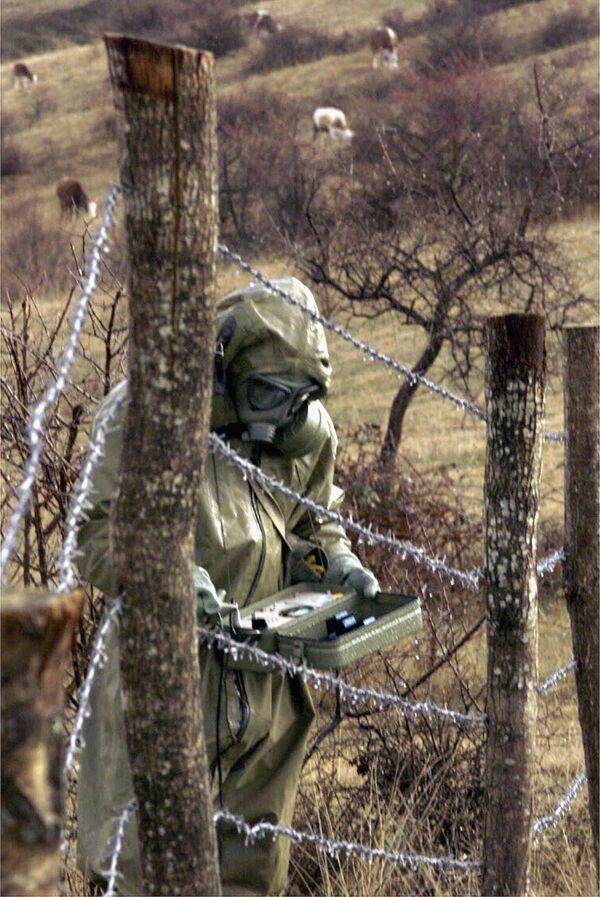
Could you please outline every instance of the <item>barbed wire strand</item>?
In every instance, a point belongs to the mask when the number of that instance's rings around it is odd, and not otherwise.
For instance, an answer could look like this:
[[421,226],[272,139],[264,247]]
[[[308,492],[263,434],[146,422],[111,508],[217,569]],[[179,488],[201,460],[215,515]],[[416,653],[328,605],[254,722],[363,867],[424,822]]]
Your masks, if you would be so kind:
[[77,484],[74,490],[65,525],[65,533],[58,562],[60,574],[58,591],[67,591],[75,586],[77,579],[74,567],[74,559],[77,554],[77,536],[79,527],[84,519],[86,510],[90,509],[89,495],[93,488],[92,475],[95,467],[102,456],[107,435],[111,424],[116,414],[127,401],[124,394],[116,400],[98,420],[93,439],[90,443],[87,456],[82,468]]
[[203,642],[216,644],[225,654],[229,654],[234,662],[246,658],[252,659],[267,670],[278,668],[291,675],[298,675],[312,683],[313,688],[335,689],[354,706],[364,702],[374,709],[385,709],[392,706],[396,707],[409,717],[413,718],[421,715],[438,717],[456,725],[466,728],[474,728],[486,726],[487,718],[483,715],[467,715],[435,704],[429,701],[421,702],[412,702],[394,694],[388,693],[372,688],[358,688],[327,672],[318,670],[285,658],[278,654],[271,654],[256,646],[235,639],[221,630],[210,630],[200,626],[197,633]]
[[115,837],[114,848],[111,856],[110,865],[107,874],[107,888],[104,893],[104,897],[115,897],[116,893],[116,880],[119,875],[117,867],[123,844],[123,839],[125,826],[129,818],[135,807],[135,798],[132,798],[125,806],[119,818]]
[[571,671],[575,669],[577,665],[575,657],[572,657],[565,665],[557,669],[551,674],[541,683],[539,684],[537,689],[540,694],[546,694],[558,685],[561,680]]
[[[467,572],[448,566],[442,559],[428,555],[426,551],[407,540],[400,539],[391,533],[383,534],[371,525],[365,526],[354,520],[351,515],[331,510],[294,491],[281,482],[265,473],[258,467],[238,453],[215,433],[210,433],[209,438],[209,450],[219,454],[241,470],[245,479],[251,479],[295,501],[305,507],[318,517],[337,523],[356,533],[369,545],[381,545],[394,552],[401,555],[403,559],[410,557],[416,562],[427,566],[432,572],[445,575],[450,578],[451,584],[456,580],[472,591],[478,591],[483,577],[483,572],[479,566]],[[537,573],[542,577],[553,570],[564,557],[564,549],[561,548],[537,564]]]
[[[480,406],[457,395],[444,387],[413,371],[409,367],[358,338],[339,324],[327,318],[317,311],[308,307],[288,292],[280,287],[224,244],[218,244],[218,250],[222,257],[229,259],[273,293],[281,297],[285,302],[298,308],[314,321],[320,323],[323,327],[339,336],[370,359],[380,363],[404,376],[410,385],[420,384],[435,394],[454,403],[460,409],[484,422],[487,422],[487,415]],[[545,439],[560,443],[564,443],[564,434],[548,430],[545,434]]]
[[471,590],[477,591],[481,572],[464,572],[456,568],[450,567],[440,559],[431,557],[421,548],[408,541],[398,539],[392,534],[384,535],[370,525],[366,527],[357,522],[349,515],[328,509],[289,488],[279,481],[265,473],[258,467],[240,455],[215,433],[209,435],[209,448],[222,456],[241,470],[245,479],[251,479],[290,498],[305,507],[318,517],[337,523],[358,534],[370,545],[379,544],[405,557],[410,557],[419,563],[426,565],[432,572],[444,574],[458,581]]
[[536,842],[542,833],[549,828],[556,828],[560,820],[567,812],[580,790],[587,781],[587,777],[584,772],[580,772],[572,782],[567,791],[558,802],[553,812],[545,816],[537,818],[532,828],[532,838]]
[[[99,669],[103,667],[106,660],[106,655],[104,646],[109,632],[121,612],[123,604],[121,595],[111,600],[106,608],[95,638],[84,682],[78,693],[78,708],[73,726],[68,739],[66,753],[63,768],[63,788],[67,791],[75,768],[77,757],[84,745],[81,734],[84,722],[90,715],[89,700],[94,679]],[[68,837],[65,827],[61,840],[60,848],[61,854],[65,854],[68,846]]]
[[47,389],[33,410],[27,430],[27,437],[30,448],[30,453],[23,472],[23,479],[17,491],[18,500],[10,521],[0,553],[0,580],[4,581],[6,565],[13,552],[20,523],[28,507],[30,496],[40,464],[43,445],[43,431],[46,411],[62,392],[66,383],[68,371],[75,359],[77,346],[81,339],[85,319],[89,302],[97,286],[101,268],[102,255],[108,248],[108,235],[114,221],[115,211],[119,189],[114,185],[107,195],[101,227],[90,254],[88,275],[77,303],[67,344],[58,366],[56,379]]
[[[369,863],[378,860],[390,862],[411,869],[426,865],[438,869],[468,872],[482,868],[482,862],[475,860],[463,860],[452,857],[434,857],[421,854],[403,853],[340,839],[333,840],[320,833],[301,831],[292,827],[266,821],[250,824],[241,816],[221,808],[212,815],[215,825],[224,822],[233,826],[239,834],[244,836],[246,846],[268,836],[274,840],[280,835],[298,844],[312,844],[332,857],[338,858],[340,854],[367,859]],[[532,827],[532,838],[535,843],[547,828],[555,828],[564,817],[588,778],[582,771],[575,778],[551,814],[537,818]],[[114,846],[110,861],[107,897],[114,897],[118,862],[122,847],[125,824],[135,806],[135,797],[124,808],[118,819]]]
[[380,848],[373,848],[367,845],[341,840],[331,840],[320,834],[300,831],[291,827],[269,822],[261,822],[250,825],[242,817],[225,810],[219,810],[214,815],[215,823],[224,822],[232,824],[239,834],[244,834],[247,845],[270,835],[274,841],[277,835],[281,835],[299,844],[312,843],[332,857],[337,857],[342,853],[350,856],[365,857],[370,863],[374,860],[384,860],[401,865],[405,868],[415,868],[423,865],[427,865],[446,870],[451,869],[463,872],[469,872],[482,866],[480,861],[461,860],[450,857],[438,857],[401,853]]
[[555,551],[550,555],[538,563],[537,568],[538,577],[542,578],[547,574],[553,572],[559,563],[562,563],[565,559],[565,551],[563,546]]

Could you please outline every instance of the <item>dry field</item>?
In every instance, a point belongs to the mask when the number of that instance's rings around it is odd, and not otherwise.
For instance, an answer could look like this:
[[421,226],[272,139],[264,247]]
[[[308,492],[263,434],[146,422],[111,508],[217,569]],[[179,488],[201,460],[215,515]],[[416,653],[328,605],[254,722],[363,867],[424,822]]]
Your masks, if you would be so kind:
[[[3,23],[26,40],[28,22],[38,44],[26,60],[40,80],[33,90],[12,91],[12,58],[1,66],[3,146],[19,153],[18,171],[2,176],[3,271],[13,274],[23,262],[33,220],[41,244],[62,247],[81,247],[82,224],[59,222],[55,191],[57,179],[66,173],[79,177],[92,198],[100,202],[118,175],[112,104],[101,32],[111,26],[105,3],[96,30],[92,4],[89,23],[82,17],[77,45],[63,22],[81,5],[75,0],[3,0]],[[407,416],[401,458],[423,478],[445,475],[456,488],[469,515],[480,521],[483,507],[484,426],[433,395],[420,391]],[[360,86],[371,74],[367,44],[347,52],[249,77],[244,72],[252,46],[232,51],[216,61],[219,97],[235,97],[252,90],[281,91],[306,109],[300,138],[311,141],[311,113],[316,104],[327,104],[329,93]],[[478,894],[476,877],[437,880],[433,875],[400,872],[386,864],[332,860],[295,848],[293,893],[335,895]],[[510,79],[529,79],[534,61],[546,71],[573,70],[582,83],[593,85],[597,78],[598,40],[591,38],[541,54],[531,52],[535,34],[549,17],[569,9],[572,0],[539,0],[496,12],[491,15],[515,49],[515,56],[501,66]],[[343,436],[363,423],[383,427],[399,379],[377,364],[367,361],[333,334],[328,338],[335,373],[328,406]],[[592,852],[585,799],[581,795],[561,826],[542,837],[534,852],[532,894],[537,897],[593,895]],[[544,700],[539,733],[539,773],[534,813],[549,813],[583,763],[573,680],[568,678]],[[427,853],[443,853],[434,837],[437,791],[422,816],[407,809],[400,820],[388,811],[397,794],[382,794],[376,776],[361,779],[362,795],[368,794],[360,840],[391,849]],[[260,4],[285,24],[314,26],[331,35],[368,32],[391,7],[385,0],[338,0],[333,4],[312,0],[266,1]],[[599,301],[599,228],[596,210],[585,209],[577,217],[553,224],[554,232],[570,259],[579,290]],[[330,773],[352,788],[357,776],[350,763],[334,756],[329,767],[308,766],[297,826],[339,835],[326,782]],[[540,679],[568,660],[572,653],[568,618],[556,584],[540,589]],[[360,337],[410,366],[419,353],[419,333],[388,318],[369,322],[352,319],[340,312],[337,319]],[[563,449],[547,442],[544,455],[541,525],[545,533],[560,533],[562,527]],[[468,670],[476,693],[485,682],[485,634],[482,628],[457,656],[461,671]],[[44,315],[53,319],[64,303],[66,288],[56,286],[56,270],[50,269],[35,280],[35,298]],[[550,380],[547,396],[547,428],[558,431],[563,427],[562,386],[559,372]],[[428,685],[432,700],[453,702],[457,694],[457,677],[445,666]],[[262,250],[251,258],[254,265],[271,277],[290,272],[290,262],[280,255]],[[402,677],[409,680],[424,672],[418,644],[402,657]],[[225,264],[219,269],[219,290],[224,293],[246,281],[245,275]],[[398,77],[419,50],[424,35],[416,34],[405,41]],[[429,4],[410,0],[401,7],[407,24],[420,20]],[[449,360],[442,355],[427,375],[436,382],[443,377]],[[548,347],[559,371],[561,346],[556,334],[549,334]],[[482,382],[472,382],[472,389],[482,403]],[[40,37],[40,28],[49,28],[46,45]],[[92,356],[96,350],[88,335],[86,345]]]

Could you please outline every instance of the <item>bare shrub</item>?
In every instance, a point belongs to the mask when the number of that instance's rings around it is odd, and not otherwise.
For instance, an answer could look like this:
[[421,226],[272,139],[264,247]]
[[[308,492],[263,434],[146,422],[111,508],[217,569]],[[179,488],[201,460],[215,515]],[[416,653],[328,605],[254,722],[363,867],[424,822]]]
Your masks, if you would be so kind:
[[29,171],[29,160],[26,151],[16,143],[10,135],[13,123],[12,117],[3,112],[0,124],[0,175],[2,178],[26,173]]
[[35,201],[22,206],[18,216],[4,229],[2,243],[2,280],[4,292],[9,293],[16,298],[21,297],[25,294],[36,294],[50,286],[57,290],[68,288],[73,284],[73,277],[69,274],[68,267],[70,261],[76,269],[77,264],[67,238],[57,230],[49,228],[44,222]]
[[506,49],[506,42],[497,25],[491,21],[467,16],[457,21],[451,20],[452,24],[448,27],[433,31],[428,35],[424,46],[413,63],[417,72],[425,74],[442,70],[446,71],[450,70],[458,73],[469,69],[473,64],[477,65],[497,63],[503,60]]
[[208,11],[203,21],[190,27],[188,40],[192,45],[212,52],[217,58],[221,57],[234,50],[244,47],[247,43],[247,32],[239,16],[233,15],[230,10],[217,7]]
[[381,25],[392,28],[397,33],[399,40],[407,36],[409,30],[406,22],[404,10],[401,7],[388,10],[381,18]]
[[305,112],[286,95],[274,92],[255,91],[239,98],[223,100],[219,104],[220,179],[220,208],[222,232],[225,238],[240,247],[255,248],[267,244],[280,234],[291,240],[299,237],[308,226],[306,210],[318,193],[327,168],[336,165],[336,159],[307,159],[298,135]]
[[2,138],[0,173],[1,178],[17,175],[26,174],[29,170],[29,163],[27,153],[12,140]]
[[254,53],[245,68],[246,74],[260,74],[285,67],[314,61],[329,55],[346,53],[357,48],[365,38],[358,38],[347,32],[341,35],[330,35],[314,29],[296,26],[287,26],[270,35]]
[[585,9],[578,3],[572,3],[569,8],[561,12],[554,13],[547,21],[536,37],[536,51],[541,53],[581,41],[596,38],[598,34],[599,15],[597,7]]

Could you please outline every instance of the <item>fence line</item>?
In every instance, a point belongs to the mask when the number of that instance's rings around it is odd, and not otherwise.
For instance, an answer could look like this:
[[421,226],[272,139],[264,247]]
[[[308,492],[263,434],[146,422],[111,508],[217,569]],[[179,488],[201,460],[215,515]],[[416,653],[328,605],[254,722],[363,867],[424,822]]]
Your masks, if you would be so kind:
[[[245,836],[246,845],[268,836],[274,839],[279,835],[286,837],[298,844],[312,844],[332,857],[337,857],[341,854],[365,858],[370,862],[381,860],[401,865],[405,868],[414,868],[425,865],[446,870],[453,869],[463,873],[482,868],[482,862],[474,860],[461,860],[451,857],[432,857],[424,855],[400,853],[353,842],[328,839],[319,833],[303,832],[292,827],[263,821],[251,825],[242,817],[225,810],[217,810],[213,816],[215,825],[222,821],[234,825],[238,833]],[[587,779],[585,773],[581,772],[575,778],[564,795],[560,799],[552,813],[536,818],[532,827],[532,838],[536,842],[547,828],[556,828],[568,811]],[[114,897],[118,860],[122,847],[124,826],[135,805],[134,798],[123,809],[118,818],[114,849],[111,856],[108,885],[105,897]]]
[[107,250],[108,242],[108,233],[113,223],[118,191],[118,187],[112,187],[107,197],[102,224],[90,254],[89,273],[85,284],[82,288],[73,319],[71,332],[58,369],[56,379],[46,391],[33,410],[27,432],[30,454],[24,469],[23,479],[18,489],[18,501],[9,524],[6,536],[0,551],[0,580],[4,580],[6,565],[13,551],[20,523],[28,507],[30,495],[41,461],[43,442],[43,430],[45,415],[48,408],[58,397],[64,388],[68,371],[75,358],[77,345],[81,338],[83,326],[89,302],[97,286],[101,265],[102,252]]
[[[340,325],[312,309],[307,307],[299,300],[280,287],[224,244],[218,244],[218,250],[221,256],[235,262],[239,267],[289,304],[297,307],[314,321],[318,322],[326,329],[336,334],[367,356],[370,360],[379,362],[405,377],[410,385],[420,384],[438,396],[451,401],[460,409],[486,423],[487,417],[483,409],[475,403],[462,398],[444,387],[413,371],[409,367],[358,338]],[[564,443],[564,434],[560,432],[547,431],[544,439],[560,443]]]
[[109,426],[117,413],[127,400],[125,394],[115,401],[97,423],[96,430],[74,491],[65,525],[65,535],[63,541],[58,563],[60,572],[58,591],[64,591],[74,587],[76,580],[73,561],[77,553],[77,535],[80,524],[85,517],[85,510],[91,507],[88,497],[92,489],[92,475],[94,468],[102,455]]

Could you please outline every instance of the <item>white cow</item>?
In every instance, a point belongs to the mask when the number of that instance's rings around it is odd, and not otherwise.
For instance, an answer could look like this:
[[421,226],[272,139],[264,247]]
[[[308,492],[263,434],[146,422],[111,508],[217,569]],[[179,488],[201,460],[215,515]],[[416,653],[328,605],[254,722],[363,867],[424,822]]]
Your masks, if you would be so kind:
[[23,63],[15,63],[13,67],[13,79],[14,89],[24,89],[37,82],[37,75],[32,73],[28,66]]
[[398,48],[399,40],[397,34],[391,27],[379,26],[371,33],[370,44],[372,52],[372,62],[373,68],[378,68],[380,64],[385,68],[393,69],[398,67]]
[[334,107],[318,107],[313,114],[313,135],[314,139],[320,138],[324,139],[347,146],[351,144],[355,132],[348,128],[346,117],[343,111]]

